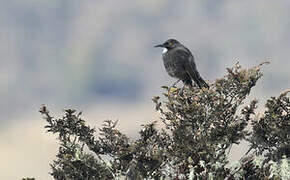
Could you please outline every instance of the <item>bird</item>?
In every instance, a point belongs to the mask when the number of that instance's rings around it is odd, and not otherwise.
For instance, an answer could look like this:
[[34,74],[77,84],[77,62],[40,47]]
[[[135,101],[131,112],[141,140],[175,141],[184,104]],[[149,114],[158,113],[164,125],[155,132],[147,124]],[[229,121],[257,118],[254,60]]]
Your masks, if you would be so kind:
[[209,86],[202,78],[197,70],[197,65],[196,67],[195,59],[190,50],[178,41],[174,39],[169,39],[162,44],[160,44],[153,47],[159,47],[163,48],[162,57],[164,66],[165,66],[166,71],[169,75],[170,76],[178,79],[179,80],[175,82],[173,86],[181,80],[184,84],[185,85],[192,87],[192,79],[198,86],[198,87],[202,89],[203,87],[208,89],[210,87]]

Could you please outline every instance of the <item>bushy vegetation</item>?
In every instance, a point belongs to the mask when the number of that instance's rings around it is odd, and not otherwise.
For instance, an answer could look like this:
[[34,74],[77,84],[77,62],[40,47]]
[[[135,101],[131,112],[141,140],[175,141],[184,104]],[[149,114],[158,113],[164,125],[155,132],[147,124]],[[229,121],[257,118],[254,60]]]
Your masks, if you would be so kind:
[[[51,164],[51,175],[57,180],[72,179],[82,179],[86,180],[103,179],[118,179],[123,178],[135,180],[142,179],[172,179],[176,180],[193,179],[290,179],[290,99],[287,95],[288,91],[284,92],[277,97],[271,97],[267,102],[265,112],[260,117],[256,113],[258,100],[253,100],[248,104],[243,103],[258,80],[263,76],[260,70],[261,65],[248,69],[244,69],[237,63],[234,67],[227,69],[227,75],[210,85],[210,89],[199,89],[198,87],[186,88],[180,94],[180,88],[163,86],[164,93],[161,97],[157,96],[152,99],[155,104],[156,110],[160,112],[160,119],[155,121],[163,124],[164,129],[159,129],[155,127],[156,122],[144,125],[139,131],[140,135],[137,140],[131,139],[118,130],[116,121],[106,120],[97,135],[95,129],[87,125],[82,118],[82,113],[68,108],[62,118],[53,118],[45,106],[41,107],[40,112],[48,123],[45,127],[48,133],[57,134],[60,145],[56,158]],[[250,144],[248,153],[241,157],[240,161],[231,166],[230,165],[228,152],[233,144],[238,144],[242,141],[246,141]]]

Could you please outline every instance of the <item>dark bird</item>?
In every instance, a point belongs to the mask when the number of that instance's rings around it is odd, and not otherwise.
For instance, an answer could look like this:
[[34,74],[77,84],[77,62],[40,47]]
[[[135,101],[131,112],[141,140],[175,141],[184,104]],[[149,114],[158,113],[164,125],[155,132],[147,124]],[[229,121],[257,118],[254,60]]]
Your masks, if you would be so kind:
[[185,85],[192,86],[192,80],[200,87],[198,88],[206,87],[204,88],[209,88],[209,86],[202,78],[197,70],[197,68],[195,62],[194,57],[188,48],[187,48],[175,39],[170,39],[165,42],[165,43],[158,45],[154,46],[156,47],[160,47],[164,48],[162,55],[164,65],[167,72],[170,76],[178,79],[178,80],[174,85],[180,80],[182,80]]

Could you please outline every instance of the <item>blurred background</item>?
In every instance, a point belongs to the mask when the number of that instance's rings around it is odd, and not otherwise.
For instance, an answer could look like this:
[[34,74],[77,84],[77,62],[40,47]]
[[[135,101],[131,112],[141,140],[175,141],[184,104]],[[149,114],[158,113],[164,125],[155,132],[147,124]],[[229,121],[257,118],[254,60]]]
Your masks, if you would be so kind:
[[[28,0],[24,1],[14,0],[0,0],[0,81],[1,85],[0,92],[0,153],[0,179],[19,179],[23,177],[35,177],[39,179],[51,179],[49,163],[53,160],[58,148],[56,137],[46,133],[43,127],[45,123],[38,111],[41,104],[46,104],[54,117],[61,117],[63,108],[71,108],[83,111],[84,117],[91,126],[99,127],[105,119],[119,120],[119,128],[130,137],[136,137],[141,125],[158,119],[159,115],[154,111],[154,105],[151,101],[152,96],[160,95],[162,85],[170,85],[175,81],[165,73],[161,57],[161,49],[153,48],[154,45],[159,44],[170,38],[176,38],[190,49],[195,55],[198,68],[203,78],[211,82],[225,75],[227,67],[232,67],[238,60],[243,67],[250,67],[266,60],[271,61],[270,65],[263,68],[264,75],[253,90],[249,99],[258,98],[261,110],[266,97],[277,95],[290,86],[290,60],[290,1],[254,1],[250,0],[238,1],[218,1],[200,0],[196,1],[152,0],[143,1],[127,0],[120,1],[66,0]],[[236,153],[248,147],[242,145]],[[233,158],[239,159],[234,153]]]

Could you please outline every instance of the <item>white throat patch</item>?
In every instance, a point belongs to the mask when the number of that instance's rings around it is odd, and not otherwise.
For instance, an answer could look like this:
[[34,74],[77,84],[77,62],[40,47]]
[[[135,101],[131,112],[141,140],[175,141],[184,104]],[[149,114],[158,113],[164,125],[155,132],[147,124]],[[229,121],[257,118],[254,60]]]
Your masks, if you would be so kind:
[[162,54],[166,53],[168,50],[167,48],[163,48]]

